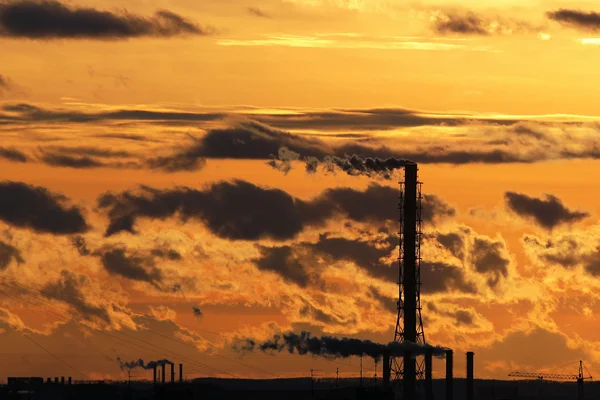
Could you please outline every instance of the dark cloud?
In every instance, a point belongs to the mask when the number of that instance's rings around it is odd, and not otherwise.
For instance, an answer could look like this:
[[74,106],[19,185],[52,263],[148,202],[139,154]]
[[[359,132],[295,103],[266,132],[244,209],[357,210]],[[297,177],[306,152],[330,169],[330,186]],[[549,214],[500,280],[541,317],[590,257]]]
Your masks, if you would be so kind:
[[464,293],[476,293],[477,289],[473,283],[468,281],[461,267],[456,266],[442,262],[437,262],[421,261],[421,280],[422,284],[421,289],[422,293],[437,293],[453,291],[458,291]]
[[310,281],[310,277],[304,268],[303,264],[297,259],[291,246],[273,247],[272,248],[260,246],[258,248],[261,254],[260,258],[253,260],[256,266],[261,270],[274,272],[285,279],[302,287],[306,287]]
[[248,13],[254,16],[264,18],[271,18],[271,16],[263,11],[257,7],[248,7],[247,10]]
[[0,4],[0,36],[15,38],[42,39],[124,39],[138,37],[169,37],[187,35],[204,35],[211,34],[213,30],[203,28],[170,11],[164,10],[157,11],[153,16],[148,18],[125,12],[119,14],[87,7],[83,8],[74,8],[68,5],[52,0],[17,0]]
[[40,292],[46,297],[52,299],[62,301],[72,306],[83,317],[87,319],[99,319],[109,324],[111,320],[107,310],[105,308],[91,304],[86,298],[82,290],[89,282],[89,278],[84,275],[76,275],[75,273],[65,270],[61,271],[61,278],[56,282],[46,284]]
[[455,320],[455,325],[459,327],[463,325],[473,325],[475,317],[471,311],[462,309],[456,310],[446,310],[446,306],[438,307],[434,303],[428,302],[427,307],[430,311],[440,315],[449,317]]
[[460,234],[456,232],[451,232],[446,234],[442,233],[438,233],[436,236],[437,241],[443,246],[451,252],[451,254],[461,260],[465,259],[464,258],[464,237]]
[[509,208],[521,217],[533,219],[539,225],[547,229],[551,229],[563,223],[573,223],[583,220],[589,216],[588,212],[576,211],[572,211],[565,207],[559,198],[552,195],[546,194],[544,199],[532,197],[524,194],[512,192],[505,192],[505,200]]
[[[394,205],[398,203],[398,191],[387,186],[371,185],[365,192],[348,188],[328,189],[315,198],[307,201],[295,198],[282,190],[262,187],[245,181],[235,180],[218,182],[199,190],[182,187],[169,190],[161,190],[144,187],[138,192],[106,193],[97,200],[99,208],[107,210],[110,222],[105,234],[110,236],[120,232],[136,233],[135,224],[139,218],[166,219],[172,217],[177,217],[184,221],[195,219],[201,221],[215,234],[221,237],[234,240],[254,240],[265,238],[284,240],[293,238],[307,226],[320,226],[326,220],[336,215],[341,215],[357,221],[384,224],[398,220],[398,211]],[[432,209],[424,214],[426,218],[441,218],[448,215],[450,208],[435,196],[427,196],[423,207]],[[387,205],[378,207],[373,204]]]
[[489,35],[488,26],[488,22],[480,16],[470,12],[461,15],[457,14],[447,14],[442,18],[435,19],[434,27],[435,31],[441,34],[447,34],[452,33],[472,35]]
[[472,262],[477,272],[490,275],[488,280],[488,284],[491,288],[496,287],[502,277],[508,277],[508,266],[510,262],[506,254],[506,250],[504,244],[498,241],[494,241],[483,237],[477,237],[474,241],[471,251]]
[[464,12],[455,12],[443,13],[437,16],[433,24],[433,29],[438,33],[444,35],[452,34],[485,36],[493,34],[507,34],[536,32],[540,30],[523,21],[519,21],[514,19],[498,18],[493,18],[477,14],[471,11]]
[[75,206],[71,206],[67,204],[68,199],[64,195],[53,193],[42,187],[32,186],[20,182],[0,181],[0,219],[8,224],[18,227],[31,229],[39,232],[59,234],[71,234],[84,232],[89,229],[81,210]]
[[10,148],[7,148],[0,146],[0,158],[4,158],[10,161],[23,163],[28,161],[28,157],[25,154],[18,150]]
[[[273,271],[288,280],[304,287],[317,280],[319,271],[314,269],[318,266],[318,260],[323,260],[326,266],[336,262],[345,261],[353,263],[371,276],[389,282],[396,283],[398,278],[398,261],[390,262],[386,260],[397,248],[398,238],[394,235],[378,237],[371,240],[331,237],[327,234],[321,234],[317,243],[301,242],[293,246],[271,247],[259,247],[261,254],[260,258],[253,260],[259,269]],[[422,293],[436,293],[452,291],[459,291],[465,293],[476,293],[475,285],[466,279],[463,269],[446,263],[421,261],[421,267]],[[380,294],[376,299],[383,299]],[[386,306],[390,305],[384,302]]]
[[566,25],[583,30],[595,32],[600,30],[600,13],[590,11],[588,12],[580,10],[566,9],[559,9],[547,13],[547,17],[550,19],[560,23]]
[[144,187],[139,195],[127,192],[120,194],[106,194],[99,199],[99,207],[107,209],[111,222],[106,232],[107,236],[123,231],[135,232],[134,227],[135,220],[140,217],[163,219],[177,215],[181,220],[196,219],[202,221],[213,233],[225,238],[241,240],[254,240],[264,237],[269,237],[282,240],[292,238],[303,229],[305,224],[315,224],[320,222],[315,217],[315,213],[303,215],[302,210],[311,208],[310,204],[294,198],[284,191],[260,187],[245,181],[235,180],[231,182],[219,182],[200,190],[185,188],[162,191]]
[[18,264],[24,263],[20,250],[11,245],[4,242],[0,240],[0,270],[5,270],[10,265],[13,260]]
[[101,250],[95,254],[99,256],[104,267],[109,273],[127,278],[133,280],[147,282],[159,288],[163,277],[161,272],[155,265],[153,258],[149,257],[144,257],[137,254],[128,254],[124,248],[119,247],[115,248],[108,248]]

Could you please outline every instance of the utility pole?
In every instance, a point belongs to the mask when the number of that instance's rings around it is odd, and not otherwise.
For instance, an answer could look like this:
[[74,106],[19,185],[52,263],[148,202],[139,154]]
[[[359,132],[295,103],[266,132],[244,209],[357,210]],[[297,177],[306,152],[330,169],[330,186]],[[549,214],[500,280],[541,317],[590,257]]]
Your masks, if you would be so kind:
[[131,369],[128,369],[128,391],[129,399],[133,398],[132,397],[131,386]]
[[361,353],[360,360],[360,388],[364,387],[363,386],[363,357]]
[[336,368],[336,389],[339,389],[339,368]]

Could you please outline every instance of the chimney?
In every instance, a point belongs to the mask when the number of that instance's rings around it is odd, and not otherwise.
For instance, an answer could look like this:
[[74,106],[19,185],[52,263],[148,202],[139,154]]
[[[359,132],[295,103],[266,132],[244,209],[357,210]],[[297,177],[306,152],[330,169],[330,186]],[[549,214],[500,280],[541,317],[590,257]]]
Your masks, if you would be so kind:
[[153,367],[153,381],[155,387],[157,383],[157,368],[156,363]]
[[69,376],[68,379],[68,384],[71,385],[72,383],[72,377]]
[[180,383],[183,383],[183,364],[180,363],[179,366],[179,379]]
[[171,383],[174,383],[175,381],[175,372],[174,367],[175,369],[175,364],[173,363],[170,364],[171,368]]
[[433,352],[432,348],[427,348],[425,356],[425,392],[427,400],[433,400],[433,389],[432,374]]
[[412,356],[412,352],[407,349],[404,353],[404,365],[403,388],[403,399],[416,399],[416,360]]
[[54,378],[54,383],[57,384],[59,383],[59,378],[57,377]]
[[52,382],[52,380],[49,376],[46,381],[47,384],[51,384]]
[[162,384],[165,384],[166,374],[166,367],[165,363],[162,363],[161,376],[161,380]]
[[467,377],[466,382],[467,386],[466,397],[467,400],[473,400],[474,396],[474,352],[467,352]]
[[446,352],[446,400],[453,400],[454,389],[453,382],[453,351],[449,348]]
[[383,354],[383,385],[385,390],[389,389],[390,385],[391,366],[390,363],[390,354],[386,352],[386,353]]
[[65,383],[65,377],[63,377],[65,376],[61,377],[61,384],[64,385]]

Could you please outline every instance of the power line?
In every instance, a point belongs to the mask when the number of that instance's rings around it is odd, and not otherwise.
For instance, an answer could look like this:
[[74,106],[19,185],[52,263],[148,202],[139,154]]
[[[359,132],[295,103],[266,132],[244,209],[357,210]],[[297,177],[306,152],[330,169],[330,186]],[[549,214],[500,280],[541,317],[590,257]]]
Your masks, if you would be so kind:
[[[233,377],[238,378],[236,375],[226,372],[202,363],[200,363],[175,352],[145,341],[141,339],[132,336],[123,331],[119,331],[120,334],[133,338],[133,339],[157,348],[187,360],[192,363],[207,369],[222,373]],[[98,332],[144,349],[159,354],[157,351],[141,345],[133,343],[124,339],[95,328],[91,328]],[[84,319],[90,321],[89,317],[85,316],[77,310],[73,311]],[[17,282],[12,282],[16,285],[25,290],[29,290],[27,288]],[[35,296],[38,300],[50,305],[52,305],[46,301],[36,296]],[[0,282],[2,285],[15,289],[13,287],[4,282]],[[57,313],[51,312],[53,314],[59,316],[59,318],[64,319],[64,316]],[[33,288],[29,289],[35,291],[41,294],[39,290]],[[22,300],[28,303],[34,305],[26,300]]]

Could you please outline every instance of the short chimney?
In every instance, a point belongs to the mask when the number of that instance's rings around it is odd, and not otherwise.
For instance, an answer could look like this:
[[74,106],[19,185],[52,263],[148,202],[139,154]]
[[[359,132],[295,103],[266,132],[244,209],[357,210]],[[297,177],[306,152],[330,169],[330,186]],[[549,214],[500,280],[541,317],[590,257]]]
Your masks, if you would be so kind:
[[454,389],[453,382],[453,351],[449,348],[446,352],[446,400],[453,400]]
[[64,385],[65,383],[65,377],[63,377],[65,376],[61,377],[61,384]]
[[59,378],[57,377],[54,378],[54,383],[57,384],[59,383]]
[[157,383],[157,367],[155,363],[153,366],[153,381],[155,387]]
[[68,384],[71,385],[72,383],[72,378],[70,375],[68,378]]
[[181,362],[179,365],[179,379],[180,383],[183,383],[183,365]]
[[467,352],[467,377],[466,382],[467,386],[466,397],[467,400],[474,400],[474,352]]
[[425,382],[426,400],[433,400],[433,389],[432,372],[433,356],[433,352],[432,348],[427,348],[425,355]]
[[161,380],[162,384],[165,384],[166,374],[166,364],[164,363],[162,364],[161,375]]
[[48,384],[52,383],[52,380],[49,376],[46,381],[47,384],[48,382]]
[[175,364],[173,363],[170,364],[171,370],[171,383],[174,383],[175,381],[175,372],[174,367],[175,369]]
[[416,361],[411,351],[407,349],[404,353],[404,364],[403,389],[403,399],[416,399]]

